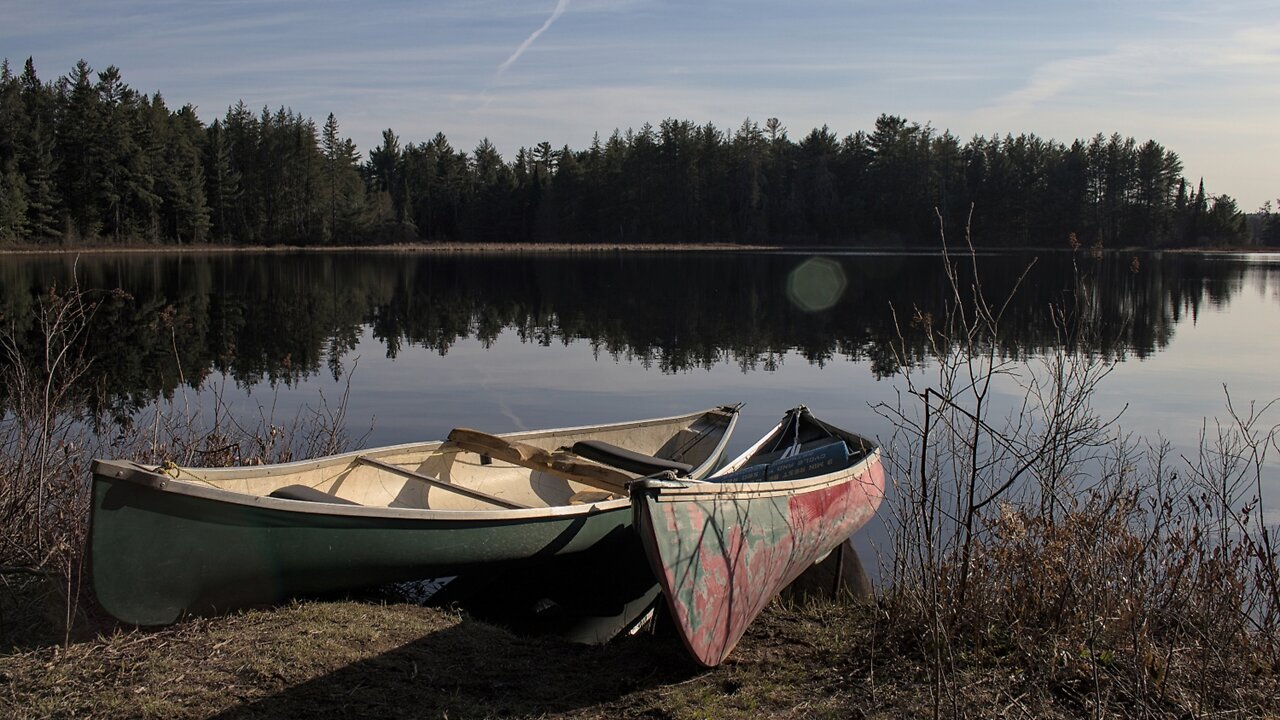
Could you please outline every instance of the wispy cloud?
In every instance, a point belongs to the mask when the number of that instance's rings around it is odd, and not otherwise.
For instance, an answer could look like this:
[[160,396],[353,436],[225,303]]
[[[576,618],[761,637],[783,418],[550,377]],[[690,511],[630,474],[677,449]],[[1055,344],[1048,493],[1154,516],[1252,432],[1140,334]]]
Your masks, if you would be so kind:
[[1280,23],[1273,23],[1269,25],[1252,26],[1236,31],[1220,56],[1220,61],[1224,64],[1234,66],[1239,70],[1252,69],[1269,72],[1273,72],[1280,68]]
[[1099,87],[1114,89],[1136,78],[1142,78],[1144,86],[1164,82],[1165,68],[1172,67],[1171,63],[1161,62],[1162,49],[1154,46],[1127,46],[1101,54],[1060,59],[1046,63],[1035,69],[1023,86],[998,98],[985,109],[986,114],[996,117],[1020,117],[1044,107],[1046,103],[1057,101],[1068,92],[1097,91]]
[[1207,33],[1197,24],[1191,31],[1180,27],[1157,38],[1121,40],[1107,51],[1052,60],[1033,69],[1022,86],[998,97],[983,110],[991,117],[1005,117],[1033,114],[1047,104],[1078,101],[1096,105],[1109,98],[1156,94],[1179,98],[1177,102],[1188,108],[1187,95],[1245,89],[1280,69],[1280,24],[1226,28]]
[[565,12],[569,4],[569,0],[558,0],[557,5],[548,19],[536,30],[498,67],[496,75],[500,77],[538,38],[542,34]]

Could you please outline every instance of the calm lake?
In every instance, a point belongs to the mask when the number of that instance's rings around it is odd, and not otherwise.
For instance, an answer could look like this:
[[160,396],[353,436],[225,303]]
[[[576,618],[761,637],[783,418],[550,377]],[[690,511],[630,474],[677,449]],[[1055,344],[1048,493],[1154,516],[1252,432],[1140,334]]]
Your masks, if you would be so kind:
[[[346,418],[351,436],[370,446],[441,437],[457,425],[498,432],[674,414],[719,404],[746,403],[731,451],[741,450],[772,426],[786,408],[805,403],[822,419],[867,435],[884,436],[891,429],[871,405],[894,402],[901,383],[889,344],[898,340],[894,309],[903,321],[903,338],[915,353],[923,353],[920,334],[907,324],[915,307],[939,317],[951,295],[938,255],[820,252],[613,252],[570,254],[313,253],[8,256],[0,257],[0,301],[7,323],[28,324],[33,296],[76,275],[82,288],[123,289],[129,297],[108,298],[94,320],[95,369],[111,411],[123,416],[158,398],[209,409],[214,392],[244,418],[272,412],[282,423],[323,396],[332,404],[350,387]],[[1031,265],[1004,318],[1004,354],[1033,359],[1060,344],[1050,309],[1068,301],[1077,279],[1087,287],[1101,328],[1089,350],[1120,361],[1101,388],[1098,409],[1123,413],[1119,424],[1136,435],[1165,438],[1191,456],[1206,418],[1225,417],[1225,384],[1237,405],[1280,398],[1280,255],[1043,253],[981,255],[977,261],[988,299],[1004,299]],[[1280,478],[1270,474],[1269,517],[1280,518]]]

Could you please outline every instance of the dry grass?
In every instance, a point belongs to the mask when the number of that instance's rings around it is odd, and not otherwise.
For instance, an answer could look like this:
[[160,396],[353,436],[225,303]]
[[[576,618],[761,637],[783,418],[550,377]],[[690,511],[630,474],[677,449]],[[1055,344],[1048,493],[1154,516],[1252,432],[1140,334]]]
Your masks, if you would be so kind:
[[672,643],[652,653],[644,637],[608,650],[513,636],[500,628],[470,621],[454,613],[415,606],[346,601],[296,604],[269,611],[187,622],[161,631],[124,633],[63,648],[48,648],[0,659],[6,691],[0,701],[0,715],[17,718],[74,717],[444,717],[533,716],[577,710],[631,692],[655,678],[660,684],[687,676],[691,667]]
[[[752,630],[730,662],[715,672],[702,671],[686,658],[676,638],[631,637],[600,649],[514,636],[506,631],[438,610],[410,606],[335,602],[296,604],[273,611],[194,621],[162,631],[122,633],[98,640],[0,658],[0,714],[16,718],[67,717],[247,718],[260,717],[625,717],[716,718],[901,716],[920,709],[918,688],[912,688],[911,675],[892,680],[872,670],[866,609],[818,605],[808,609],[773,608]],[[975,700],[984,701],[989,693],[974,692]]]
[[[932,672],[926,657],[910,652],[885,612],[873,606],[821,600],[795,606],[775,602],[757,621],[726,664],[710,672],[690,662],[677,638],[661,635],[623,638],[601,648],[519,636],[449,611],[408,605],[353,600],[297,603],[272,610],[190,621],[164,630],[119,632],[63,648],[57,645],[0,657],[0,716],[18,719],[54,717],[109,718],[443,717],[454,718],[891,718],[928,716],[932,711]],[[1120,668],[1073,653],[1066,658],[1048,647],[1029,653],[1007,649],[972,650],[953,656],[945,714],[949,717],[1135,717],[1123,706],[1090,707],[1086,701],[1095,682],[1110,684]],[[1219,717],[1274,717],[1279,686],[1274,675],[1242,676],[1235,685],[1240,707]],[[1170,687],[1171,699],[1154,717],[1208,717],[1176,700],[1179,687]]]
[[1280,452],[1280,427],[1268,419],[1275,403],[1236,408],[1227,394],[1226,420],[1207,425],[1196,457],[1176,456],[1168,446],[1135,441],[1113,419],[1099,416],[1091,401],[1115,362],[1095,354],[1093,305],[1082,291],[1073,305],[1053,310],[1062,336],[1058,351],[1030,360],[998,355],[1004,304],[985,297],[973,247],[962,263],[947,259],[954,301],[942,316],[912,318],[931,338],[927,357],[912,358],[899,348],[905,391],[899,404],[878,408],[899,429],[888,450],[894,500],[886,506],[894,547],[889,586],[884,590],[886,641],[904,655],[920,657],[930,677],[931,717],[963,716],[966,667],[1008,664],[1072,715],[1096,717],[1272,716],[1280,711],[1274,679],[1280,672],[1280,571],[1274,534],[1260,512],[1269,456]]

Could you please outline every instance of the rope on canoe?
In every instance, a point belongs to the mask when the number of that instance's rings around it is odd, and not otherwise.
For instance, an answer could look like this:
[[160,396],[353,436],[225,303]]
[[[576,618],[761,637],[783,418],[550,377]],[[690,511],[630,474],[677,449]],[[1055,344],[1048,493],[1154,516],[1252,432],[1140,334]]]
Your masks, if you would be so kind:
[[190,472],[186,468],[179,466],[172,460],[165,460],[161,465],[153,469],[152,472],[165,475],[174,479],[183,479],[182,475],[188,476],[188,479],[203,483],[212,487],[218,488],[218,485],[200,476]]

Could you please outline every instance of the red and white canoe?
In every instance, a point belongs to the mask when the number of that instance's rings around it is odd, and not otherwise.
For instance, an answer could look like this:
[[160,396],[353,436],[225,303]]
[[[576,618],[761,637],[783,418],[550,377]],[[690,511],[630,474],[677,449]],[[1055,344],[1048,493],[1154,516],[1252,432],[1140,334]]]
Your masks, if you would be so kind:
[[757,615],[791,581],[838,546],[871,518],[883,498],[885,479],[880,450],[875,442],[819,421],[805,407],[792,409],[770,433],[703,483],[650,477],[630,484],[636,528],[685,645],[700,663],[710,668],[724,661]]

